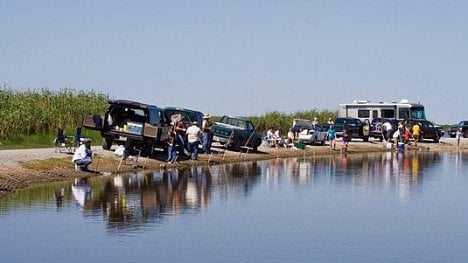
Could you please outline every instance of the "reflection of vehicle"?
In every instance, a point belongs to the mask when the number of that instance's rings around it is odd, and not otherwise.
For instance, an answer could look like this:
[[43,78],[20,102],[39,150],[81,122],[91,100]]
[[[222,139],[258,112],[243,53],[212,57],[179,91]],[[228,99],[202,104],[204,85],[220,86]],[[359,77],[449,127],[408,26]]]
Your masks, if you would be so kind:
[[163,110],[157,106],[145,104],[137,102],[124,100],[108,100],[109,106],[103,117],[98,115],[90,116],[85,116],[83,126],[90,129],[101,131],[102,143],[102,148],[109,150],[114,142],[121,145],[128,140],[135,146],[163,147],[168,135],[169,123],[169,119]]
[[468,127],[468,121],[460,121],[459,123],[455,125],[451,125],[448,132],[449,136],[453,138],[456,137],[456,133],[459,128],[462,128],[463,135],[466,139],[468,136],[468,131],[467,133]]
[[183,121],[188,127],[193,121],[197,121],[200,126],[201,124],[203,119],[203,115],[201,112],[193,110],[183,108],[175,107],[165,107],[164,110],[169,118],[172,118],[172,116],[179,114],[183,116],[184,117]]
[[425,139],[431,139],[435,141],[433,142],[439,142],[440,137],[442,137],[442,133],[432,122],[425,120],[416,120],[410,119],[405,121],[406,125],[410,127],[411,127],[416,123],[418,123],[420,127],[421,133],[420,138],[419,136],[419,141],[423,141]]
[[312,144],[316,144],[320,143],[322,145],[324,144],[326,139],[327,133],[327,131],[323,129],[320,125],[314,125],[309,129],[303,129],[299,134],[298,140],[303,143],[308,144],[308,143]]
[[213,137],[213,141],[216,141],[226,146],[231,149],[238,151],[244,146],[251,147],[255,152],[262,141],[262,136],[254,127],[253,123],[249,120],[243,118],[227,116],[223,116],[220,121],[215,123],[212,127]]
[[[346,126],[350,138],[358,138],[362,139],[366,142],[368,141],[370,134],[370,125],[369,120],[360,121],[362,120],[355,118],[340,117],[335,119],[334,127],[335,127],[337,137],[342,137],[343,130]],[[322,124],[322,127],[326,130],[328,130],[329,126],[328,124]]]
[[374,118],[371,123],[370,132],[370,137],[377,139],[380,139],[380,141],[383,141],[383,134],[382,127],[383,123],[388,122],[392,125],[393,131],[395,131],[398,125],[397,121],[393,119]]
[[389,103],[383,102],[373,103],[367,100],[363,101],[355,101],[352,103],[339,104],[338,117],[346,117],[359,118],[362,122],[367,118],[370,122],[375,118],[382,118],[399,120],[410,119],[426,119],[424,107],[421,103],[410,103],[408,100],[404,99],[399,102],[393,102]]

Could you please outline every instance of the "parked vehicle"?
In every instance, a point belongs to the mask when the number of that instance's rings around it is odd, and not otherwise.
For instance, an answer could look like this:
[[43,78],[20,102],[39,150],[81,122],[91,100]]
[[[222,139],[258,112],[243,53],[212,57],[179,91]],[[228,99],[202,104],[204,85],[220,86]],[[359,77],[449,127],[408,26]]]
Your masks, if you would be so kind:
[[108,100],[109,105],[104,115],[85,116],[83,126],[86,128],[101,131],[102,141],[102,147],[107,150],[110,150],[113,143],[120,145],[125,144],[128,140],[133,146],[142,147],[146,147],[152,150],[156,147],[165,147],[163,143],[167,140],[169,125],[170,121],[163,109],[156,106],[127,100]]
[[442,132],[431,122],[427,120],[421,120],[415,119],[417,120],[411,119],[407,119],[409,120],[405,120],[406,125],[410,127],[410,128],[416,123],[418,123],[420,127],[421,131],[421,136],[420,134],[419,140],[420,142],[426,139],[431,139],[435,142],[439,142],[439,141],[442,136]]
[[407,99],[403,99],[399,102],[372,102],[365,100],[354,101],[353,103],[344,103],[339,105],[338,112],[338,117],[346,117],[357,118],[364,122],[367,119],[371,121],[376,118],[380,118],[400,120],[409,119],[426,119],[425,110],[423,105],[419,103],[410,103]]
[[172,117],[178,114],[179,114],[184,117],[183,122],[188,126],[190,126],[193,121],[197,121],[200,126],[203,120],[203,114],[202,112],[184,108],[178,107],[165,107],[164,110],[169,118],[172,120]]
[[454,138],[456,137],[456,133],[459,128],[462,128],[463,136],[466,138],[468,138],[468,121],[460,121],[458,124],[452,125],[449,128],[449,129],[448,133],[450,137]]
[[[348,131],[350,138],[359,138],[366,142],[369,140],[370,134],[370,124],[368,119],[362,121],[357,118],[340,117],[335,119],[334,125],[336,132],[336,137],[341,137],[343,132],[344,127],[346,127]],[[326,130],[328,130],[329,126],[328,124],[322,124],[322,127]]]
[[256,129],[251,121],[243,118],[238,117],[226,116],[226,115],[222,117],[220,121],[215,123],[212,127],[213,137],[213,141],[221,143],[223,145],[225,145],[230,149],[238,151],[244,146],[252,148],[255,152],[258,148],[262,141],[262,135]]
[[325,142],[327,138],[327,130],[324,130],[320,125],[316,124],[309,128],[305,128],[299,133],[299,137],[298,138],[299,142],[306,144],[319,144],[324,145]]
[[394,119],[376,118],[374,118],[371,123],[370,128],[370,137],[375,138],[373,139],[378,139],[381,141],[383,141],[384,137],[384,133],[382,130],[382,126],[385,122],[389,122],[392,126],[393,131],[397,131],[396,130],[398,126],[398,122]]

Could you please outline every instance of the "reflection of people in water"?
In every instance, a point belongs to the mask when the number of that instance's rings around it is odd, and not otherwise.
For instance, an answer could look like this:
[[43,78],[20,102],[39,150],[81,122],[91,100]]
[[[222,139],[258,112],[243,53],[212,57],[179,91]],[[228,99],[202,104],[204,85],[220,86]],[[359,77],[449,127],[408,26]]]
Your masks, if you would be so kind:
[[91,188],[88,183],[86,179],[76,179],[73,185],[72,186],[72,193],[76,201],[80,206],[84,207],[87,201],[91,200]]
[[174,214],[178,214],[185,200],[185,194],[187,186],[187,177],[182,175],[183,171],[174,170],[170,170],[166,171],[164,175],[167,176],[167,205],[173,208],[172,209]]

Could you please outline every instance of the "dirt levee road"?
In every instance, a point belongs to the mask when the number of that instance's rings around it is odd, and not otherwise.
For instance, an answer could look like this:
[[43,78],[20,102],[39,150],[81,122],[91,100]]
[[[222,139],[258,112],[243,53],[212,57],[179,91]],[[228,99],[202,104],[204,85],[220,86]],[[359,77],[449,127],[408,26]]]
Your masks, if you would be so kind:
[[[78,177],[84,177],[141,171],[153,171],[158,169],[175,168],[185,168],[198,165],[213,165],[227,163],[291,157],[301,157],[310,158],[327,155],[341,154],[341,142],[337,142],[337,150],[332,150],[328,145],[322,146],[308,146],[303,150],[292,147],[279,149],[272,148],[262,145],[257,153],[242,153],[229,151],[219,146],[213,147],[213,154],[201,154],[198,160],[192,160],[181,156],[176,164],[168,164],[164,162],[166,155],[162,152],[158,152],[152,158],[134,157],[124,162],[111,151],[104,150],[100,147],[93,146],[93,150],[98,153],[90,167],[91,172],[76,171],[71,161],[73,152],[62,153],[56,152],[54,148],[37,149],[5,150],[0,150],[0,196],[25,187],[39,183],[66,180]],[[461,147],[457,147],[455,139],[449,138],[442,138],[440,143],[428,142],[420,143],[416,146],[410,145],[406,147],[406,151],[425,151],[446,152],[453,151],[468,152],[468,139],[462,139]],[[364,142],[357,140],[350,143],[348,154],[353,154],[390,151],[385,144],[378,141]]]

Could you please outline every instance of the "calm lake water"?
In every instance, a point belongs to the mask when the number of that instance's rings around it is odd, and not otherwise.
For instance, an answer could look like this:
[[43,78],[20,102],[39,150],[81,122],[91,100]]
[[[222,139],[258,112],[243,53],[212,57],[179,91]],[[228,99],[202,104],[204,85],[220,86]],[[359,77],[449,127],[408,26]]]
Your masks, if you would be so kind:
[[468,155],[454,153],[388,154],[355,155],[317,158],[295,158],[207,167],[123,176],[113,176],[39,186],[0,198],[0,220],[2,228],[2,241],[0,247],[1,262],[422,262],[468,262]]

